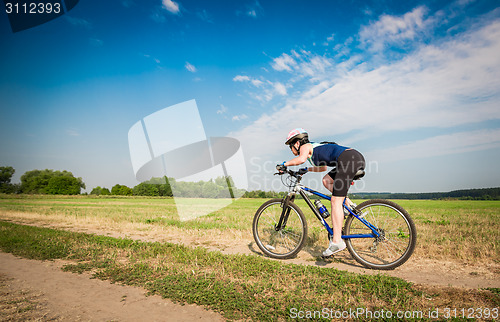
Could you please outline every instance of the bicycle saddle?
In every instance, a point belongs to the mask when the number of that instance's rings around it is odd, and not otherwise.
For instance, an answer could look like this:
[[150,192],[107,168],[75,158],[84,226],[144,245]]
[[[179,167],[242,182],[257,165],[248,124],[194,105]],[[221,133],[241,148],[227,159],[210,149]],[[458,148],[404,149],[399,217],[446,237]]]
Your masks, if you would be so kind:
[[357,171],[353,178],[353,180],[357,180],[362,178],[363,176],[364,178],[365,173],[364,169],[361,169]]

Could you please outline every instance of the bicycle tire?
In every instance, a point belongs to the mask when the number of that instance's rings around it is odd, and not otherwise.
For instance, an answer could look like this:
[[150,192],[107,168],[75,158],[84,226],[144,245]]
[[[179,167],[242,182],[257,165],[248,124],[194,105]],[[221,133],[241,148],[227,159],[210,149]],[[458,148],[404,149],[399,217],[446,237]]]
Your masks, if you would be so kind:
[[294,257],[301,250],[305,243],[307,238],[308,229],[306,220],[302,212],[298,206],[292,202],[287,203],[290,210],[290,214],[285,229],[281,229],[276,231],[275,227],[279,220],[282,212],[282,206],[283,199],[271,199],[263,204],[256,212],[254,217],[252,226],[254,239],[257,245],[262,252],[270,257],[278,259],[285,259]]
[[[405,209],[392,201],[380,199],[375,199],[366,201],[357,206],[358,213],[369,222],[378,228],[382,236],[378,238],[348,238],[345,240],[348,251],[355,260],[368,268],[384,270],[391,270],[405,263],[412,255],[416,245],[417,235],[416,227],[412,219]],[[355,234],[370,234],[371,230],[355,217],[351,215],[347,218],[344,228],[344,235]]]

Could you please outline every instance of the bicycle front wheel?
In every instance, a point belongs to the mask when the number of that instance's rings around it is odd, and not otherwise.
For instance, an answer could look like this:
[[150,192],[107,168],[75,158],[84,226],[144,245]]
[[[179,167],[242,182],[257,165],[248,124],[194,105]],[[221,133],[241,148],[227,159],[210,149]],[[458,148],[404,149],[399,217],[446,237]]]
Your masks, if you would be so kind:
[[283,211],[282,204],[283,199],[273,199],[264,203],[257,211],[254,217],[253,224],[253,235],[257,245],[261,251],[272,258],[283,259],[294,257],[302,248],[306,241],[308,228],[305,218],[301,210],[294,203],[289,202],[286,211],[287,215],[286,224],[279,228],[277,227]]
[[[372,238],[347,238],[346,243],[348,250],[356,261],[369,268],[386,270],[393,269],[401,265],[409,259],[413,252],[416,244],[417,232],[413,221],[407,212],[402,207],[391,201],[374,199],[364,202],[356,207],[359,211],[360,216],[376,227],[380,236]],[[344,229],[344,235],[367,234],[371,234],[372,230],[370,229],[359,220],[352,215],[347,218]]]

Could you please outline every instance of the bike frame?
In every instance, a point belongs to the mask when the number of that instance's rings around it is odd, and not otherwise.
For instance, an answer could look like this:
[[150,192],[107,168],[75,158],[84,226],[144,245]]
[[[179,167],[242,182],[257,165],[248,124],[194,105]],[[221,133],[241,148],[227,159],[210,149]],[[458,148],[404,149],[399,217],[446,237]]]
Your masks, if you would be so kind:
[[[331,201],[331,197],[307,187],[302,185],[298,181],[294,188],[284,200],[284,203],[294,200],[296,193],[299,193],[316,216],[323,225],[328,232],[330,236],[333,235],[333,230],[324,219],[311,201],[307,193],[313,194],[327,200]],[[376,238],[380,236],[378,229],[364,218],[363,219],[364,215],[359,215],[350,208],[346,203],[346,197],[343,202],[343,208],[347,210],[351,215],[355,217],[371,230],[373,232],[370,234],[362,234],[342,235],[341,238],[343,239],[360,238]],[[276,229],[279,230],[281,226],[285,226],[287,221],[290,209],[284,205],[283,210],[284,212],[280,218],[280,222],[277,224]]]

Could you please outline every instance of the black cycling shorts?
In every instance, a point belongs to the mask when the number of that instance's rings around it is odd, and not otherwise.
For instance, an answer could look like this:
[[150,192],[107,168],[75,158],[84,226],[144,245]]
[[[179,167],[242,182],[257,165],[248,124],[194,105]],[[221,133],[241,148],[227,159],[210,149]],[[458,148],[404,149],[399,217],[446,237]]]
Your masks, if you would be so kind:
[[353,149],[343,151],[338,158],[336,168],[329,172],[328,175],[334,180],[333,185],[333,196],[342,197],[346,197],[349,189],[352,183],[354,176],[358,170],[365,168],[365,159],[361,153]]

